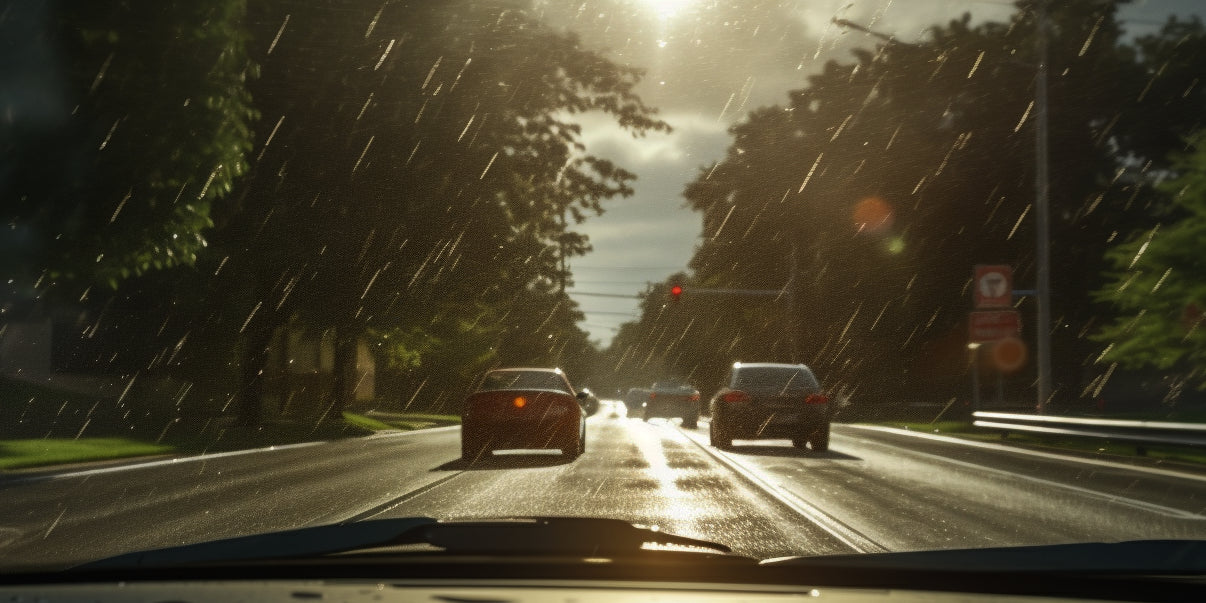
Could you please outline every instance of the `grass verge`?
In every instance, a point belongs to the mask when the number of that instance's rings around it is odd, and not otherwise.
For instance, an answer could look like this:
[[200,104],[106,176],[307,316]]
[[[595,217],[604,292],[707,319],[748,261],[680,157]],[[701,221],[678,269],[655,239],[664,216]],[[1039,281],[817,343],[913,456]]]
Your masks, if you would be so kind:
[[[411,430],[450,425],[456,425],[460,423],[460,415],[420,413],[400,413],[372,410],[360,414],[345,412],[345,417],[350,421],[365,421],[366,426],[368,421],[385,424],[385,429],[392,429]],[[355,415],[357,419],[352,419],[348,415]],[[373,427],[378,430],[383,428]]]
[[919,422],[886,422],[881,425],[914,431],[939,434],[980,441],[1014,444],[1037,448],[1048,448],[1093,455],[1105,455],[1129,457],[1144,457],[1153,459],[1206,465],[1206,451],[1190,447],[1146,444],[1113,441],[1104,439],[1051,436],[1011,431],[1006,437],[1001,430],[978,428],[969,422],[955,421],[939,421],[934,423]]
[[124,438],[91,438],[69,439],[49,438],[47,439],[24,439],[0,441],[0,470],[16,469],[66,463],[118,459],[133,457],[174,453],[177,449],[171,445],[156,444]]

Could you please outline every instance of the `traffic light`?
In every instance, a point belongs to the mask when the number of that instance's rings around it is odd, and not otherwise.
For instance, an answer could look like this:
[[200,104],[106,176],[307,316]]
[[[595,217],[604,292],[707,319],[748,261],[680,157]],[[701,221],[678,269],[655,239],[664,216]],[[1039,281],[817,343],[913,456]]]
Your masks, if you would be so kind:
[[683,287],[677,284],[670,287],[670,291],[671,299],[674,301],[678,301],[683,291]]

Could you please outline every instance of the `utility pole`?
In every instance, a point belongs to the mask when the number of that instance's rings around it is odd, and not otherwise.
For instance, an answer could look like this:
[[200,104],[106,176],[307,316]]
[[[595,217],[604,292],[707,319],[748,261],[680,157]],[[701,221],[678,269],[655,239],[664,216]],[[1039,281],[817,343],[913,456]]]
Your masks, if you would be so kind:
[[567,253],[565,239],[567,222],[565,214],[567,210],[563,207],[559,213],[560,226],[559,255],[560,270],[559,273],[559,294],[564,297],[566,290],[566,282],[568,269],[567,262]]
[[785,288],[789,337],[790,355],[792,363],[801,361],[800,355],[797,343],[798,339],[798,326],[795,289],[796,291],[798,276],[797,245],[793,240],[789,256],[789,276]]
[[1044,414],[1052,392],[1051,369],[1051,342],[1049,202],[1048,127],[1048,44],[1049,28],[1047,8],[1047,0],[1036,0],[1036,43],[1037,65],[1035,98],[1036,124],[1035,208],[1036,212],[1036,280],[1037,318],[1035,327],[1037,348],[1037,396],[1036,413]]

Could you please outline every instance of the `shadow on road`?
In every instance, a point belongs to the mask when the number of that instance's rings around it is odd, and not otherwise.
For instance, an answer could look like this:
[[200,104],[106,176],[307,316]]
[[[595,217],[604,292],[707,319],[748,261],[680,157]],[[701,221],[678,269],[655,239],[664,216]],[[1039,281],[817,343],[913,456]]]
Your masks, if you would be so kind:
[[554,454],[512,454],[485,456],[472,462],[460,458],[450,461],[432,469],[431,471],[453,471],[515,469],[550,467],[572,463],[573,459],[565,456]]
[[799,458],[808,458],[834,460],[862,460],[861,458],[833,450],[822,452],[814,452],[810,450],[796,448],[791,446],[761,445],[735,445],[730,448],[729,452],[737,454],[756,456]]

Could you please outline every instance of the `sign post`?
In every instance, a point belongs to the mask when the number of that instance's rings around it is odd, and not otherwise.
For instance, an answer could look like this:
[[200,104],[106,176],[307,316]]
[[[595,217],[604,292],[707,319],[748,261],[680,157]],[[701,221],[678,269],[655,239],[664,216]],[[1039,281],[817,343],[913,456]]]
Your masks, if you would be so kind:
[[1025,349],[1019,337],[1021,330],[1021,315],[1012,308],[1013,287],[1011,265],[976,265],[973,270],[973,311],[969,314],[968,333],[968,347],[972,354],[972,364],[973,410],[979,410],[981,394],[981,381],[979,377],[980,348],[988,345],[991,359],[997,367],[997,396],[998,404],[1002,403],[1003,391],[1001,376],[1004,372],[1017,370],[1025,360]]

